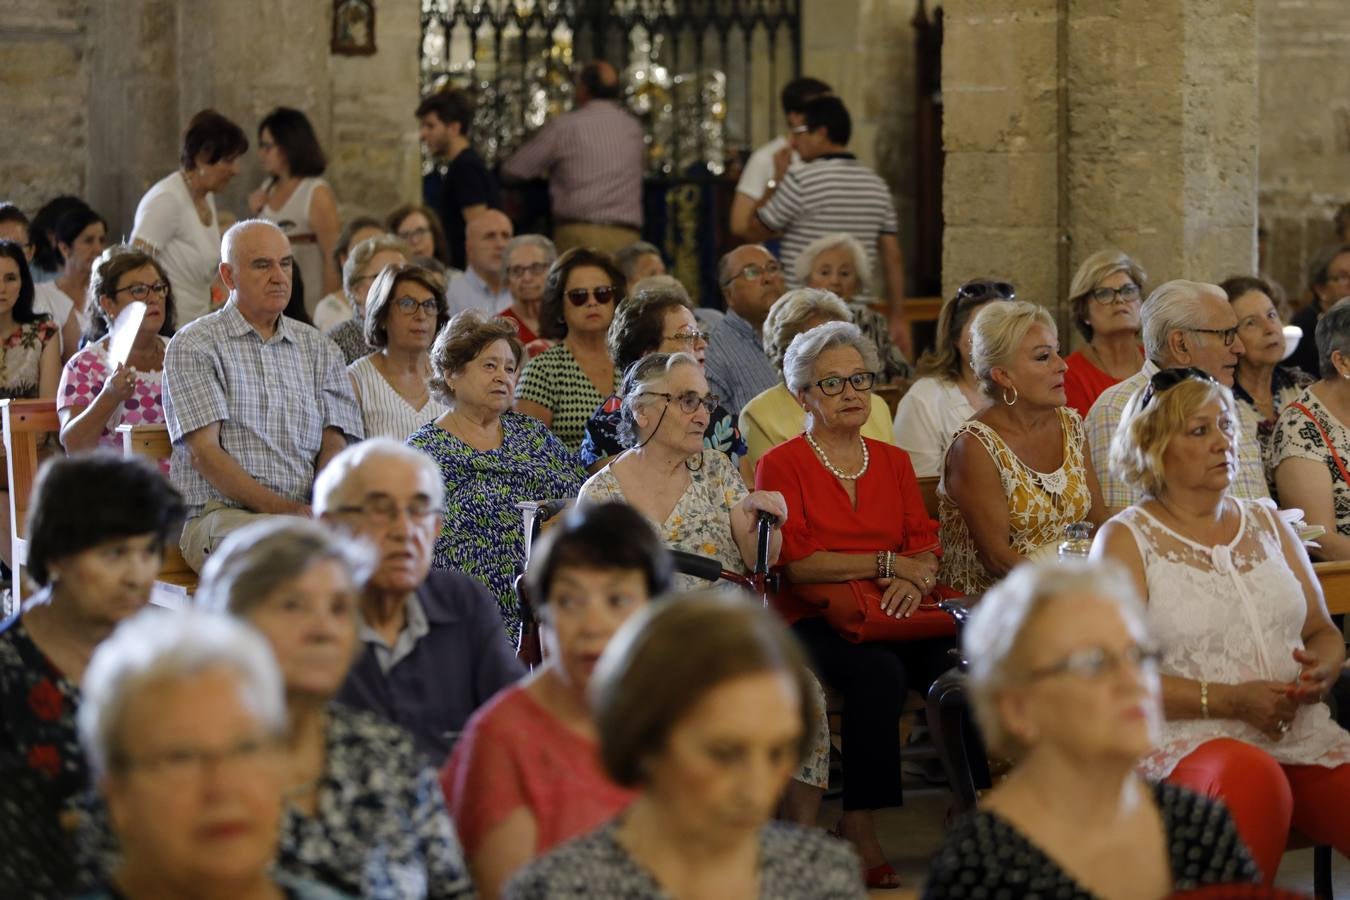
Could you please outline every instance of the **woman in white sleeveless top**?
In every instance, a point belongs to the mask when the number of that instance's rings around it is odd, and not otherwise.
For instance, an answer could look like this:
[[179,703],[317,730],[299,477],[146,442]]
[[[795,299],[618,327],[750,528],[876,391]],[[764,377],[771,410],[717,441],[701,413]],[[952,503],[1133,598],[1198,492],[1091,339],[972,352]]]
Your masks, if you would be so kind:
[[1228,496],[1235,469],[1241,421],[1231,392],[1199,369],[1169,369],[1158,372],[1128,407],[1112,446],[1111,463],[1118,477],[1143,491],[1146,498],[1104,524],[1093,548],[1094,557],[1115,558],[1126,565],[1148,603],[1152,631],[1160,642],[1165,721],[1159,747],[1141,764],[1144,772],[1225,800],[1268,883],[1273,880],[1292,825],[1304,836],[1350,854],[1350,736],[1334,722],[1322,700],[1345,660],[1345,642],[1328,615],[1318,581],[1302,543],[1269,505]]
[[341,287],[333,254],[341,228],[334,192],[321,177],[326,168],[326,160],[311,124],[301,111],[279,106],[261,121],[258,133],[260,163],[269,178],[248,198],[252,214],[277,223],[291,240],[292,253],[306,287],[305,309],[312,316],[319,300]]
[[376,351],[351,363],[348,370],[363,417],[366,437],[387,436],[402,442],[423,425],[440,417],[448,408],[430,394],[429,382],[432,372],[428,352],[437,334],[449,319],[443,280],[420,265],[400,264],[386,267],[373,282],[366,303],[365,338]]

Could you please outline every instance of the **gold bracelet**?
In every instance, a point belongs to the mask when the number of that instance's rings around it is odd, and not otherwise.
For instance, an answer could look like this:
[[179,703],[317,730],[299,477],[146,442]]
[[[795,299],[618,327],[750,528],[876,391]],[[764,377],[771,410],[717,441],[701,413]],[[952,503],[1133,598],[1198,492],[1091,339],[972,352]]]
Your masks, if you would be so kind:
[[1210,719],[1209,711],[1208,698],[1209,687],[1208,682],[1202,680],[1200,683],[1200,704],[1202,719]]

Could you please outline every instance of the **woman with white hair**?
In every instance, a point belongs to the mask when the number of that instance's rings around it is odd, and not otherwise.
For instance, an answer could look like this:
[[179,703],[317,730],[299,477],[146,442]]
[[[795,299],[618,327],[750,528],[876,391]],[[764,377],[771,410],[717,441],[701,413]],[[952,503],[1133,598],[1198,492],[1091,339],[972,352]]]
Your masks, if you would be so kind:
[[1149,605],[1151,623],[1165,650],[1160,663],[1166,719],[1156,750],[1143,760],[1144,774],[1194,788],[1225,801],[1268,883],[1274,878],[1292,826],[1306,837],[1350,853],[1350,736],[1336,724],[1322,700],[1340,671],[1346,655],[1344,638],[1331,621],[1306,551],[1292,529],[1266,503],[1229,496],[1236,460],[1237,408],[1230,391],[1200,369],[1162,369],[1150,379],[1112,443],[1111,466],[1145,498],[1112,518],[1098,535],[1092,554],[1122,562]]
[[[789,346],[797,336],[827,322],[850,322],[849,310],[841,299],[828,291],[812,288],[799,288],[784,293],[770,308],[762,329],[764,351],[782,377],[784,373],[784,358]],[[773,448],[802,433],[805,427],[807,411],[786,383],[781,379],[778,384],[759,394],[741,409],[740,426],[748,447],[747,462],[751,472],[762,456]],[[891,434],[891,416],[886,402],[871,392],[869,384],[866,421],[862,433],[873,440],[888,442]],[[869,340],[869,368],[875,381],[880,364]]]
[[342,269],[343,289],[352,306],[353,316],[326,332],[343,353],[345,365],[350,365],[375,350],[367,342],[365,336],[366,301],[374,281],[387,266],[409,263],[412,254],[407,244],[393,235],[383,234],[363,240],[352,248]]
[[847,304],[851,320],[874,346],[879,362],[878,381],[887,384],[909,378],[912,368],[891,338],[886,317],[872,308],[866,297],[870,272],[866,251],[856,238],[846,233],[835,233],[822,236],[808,244],[793,261],[793,270],[797,281],[807,287],[832,292]]
[[286,766],[283,752],[287,723],[282,675],[266,641],[252,628],[228,616],[192,610],[172,613],[146,610],[127,620],[96,650],[83,679],[84,702],[79,713],[79,732],[123,854],[103,890],[87,896],[97,899],[148,900],[170,896],[223,900],[339,897],[331,889],[272,871],[285,802]]
[[[843,750],[846,776],[839,834],[853,843],[863,862],[869,888],[898,887],[897,874],[885,859],[876,835],[873,811],[901,803],[899,720],[908,687],[923,691],[950,663],[952,623],[940,610],[914,618],[926,598],[932,607],[939,594],[937,525],[928,517],[913,469],[905,452],[865,434],[875,363],[873,347],[850,322],[831,322],[797,335],[787,349],[782,366],[787,388],[806,411],[806,432],[770,450],[758,464],[756,487],[783,495],[787,508],[782,557],[792,588],[775,596],[775,606],[810,652],[821,676],[844,695]],[[907,641],[900,634],[913,624]]]
[[539,337],[540,325],[539,316],[547,274],[558,254],[551,240],[539,234],[524,234],[512,238],[502,251],[502,279],[512,298],[512,304],[499,315],[510,319],[516,324],[519,336],[529,359],[554,346],[554,341]]
[[1139,263],[1119,250],[1106,249],[1092,254],[1081,263],[1070,285],[1070,313],[1074,325],[1087,343],[1065,359],[1068,369],[1065,378],[1067,405],[1085,418],[1096,399],[1103,391],[1138,372],[1145,361],[1139,335],[1141,325],[1140,312],[1147,276]]
[[932,862],[924,900],[986,896],[1014,900],[1036,897],[1161,897],[1206,885],[1254,882],[1257,869],[1222,803],[1168,783],[1149,783],[1136,768],[1157,740],[1162,710],[1157,650],[1150,638],[1134,586],[1122,567],[1035,563],[1022,566],[983,597],[963,631],[963,651],[970,664],[966,683],[980,731],[991,751],[1016,763],[1010,774],[981,800],[981,808],[954,825]]
[[971,364],[990,405],[958,428],[948,451],[938,491],[943,549],[942,580],[964,594],[978,594],[1028,558],[1050,551],[1063,539],[1065,526],[1085,520],[1096,527],[1106,518],[1080,417],[1065,405],[1065,361],[1061,358],[1055,324],[1046,308],[1022,300],[988,305],[976,315],[972,328]]

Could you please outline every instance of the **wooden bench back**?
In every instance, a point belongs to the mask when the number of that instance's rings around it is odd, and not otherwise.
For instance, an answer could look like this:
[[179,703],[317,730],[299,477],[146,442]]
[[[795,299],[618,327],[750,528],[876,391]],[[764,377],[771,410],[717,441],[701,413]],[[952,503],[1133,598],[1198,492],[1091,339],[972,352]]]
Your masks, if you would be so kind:
[[0,420],[2,424],[8,492],[8,509],[11,526],[11,557],[13,565],[13,603],[21,602],[23,595],[23,569],[27,559],[26,519],[30,505],[33,486],[40,463],[39,451],[47,435],[59,432],[60,426],[54,399],[17,400],[0,399]]
[[[118,426],[117,431],[122,438],[123,455],[128,458],[139,455],[158,461],[170,458],[173,449],[166,426],[161,424],[130,426],[125,424]],[[185,562],[175,534],[166,543],[164,550],[164,560],[157,580],[186,589],[190,593],[195,592],[198,582],[198,574]]]

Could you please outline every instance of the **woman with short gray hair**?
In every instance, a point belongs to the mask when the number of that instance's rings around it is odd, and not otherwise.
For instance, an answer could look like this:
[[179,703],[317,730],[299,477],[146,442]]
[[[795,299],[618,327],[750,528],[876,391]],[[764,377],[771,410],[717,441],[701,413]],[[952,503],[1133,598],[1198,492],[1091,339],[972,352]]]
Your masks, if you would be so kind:
[[[980,808],[949,831],[930,868],[924,896],[932,899],[985,894],[1017,900],[1036,895],[1030,885],[1055,885],[1063,896],[1111,896],[1126,877],[1139,896],[1161,897],[1207,885],[1250,884],[1256,880],[1256,867],[1223,803],[1167,782],[1151,784],[1137,769],[1156,741],[1162,716],[1157,650],[1148,633],[1143,608],[1128,574],[1118,565],[1030,563],[1022,566],[982,597],[963,633],[964,655],[971,661],[967,681],[982,736],[994,754],[1014,761],[1012,772],[981,800]],[[1109,854],[1083,848],[1110,847]]]
[[553,242],[543,235],[525,234],[512,238],[506,245],[502,254],[502,280],[512,298],[512,304],[499,315],[515,322],[520,339],[529,359],[554,345],[554,341],[540,337],[540,308],[547,274],[558,255]]
[[[826,322],[850,323],[849,309],[840,298],[828,291],[811,288],[800,288],[786,292],[771,306],[763,327],[763,344],[765,353],[784,377],[785,356],[794,339]],[[790,383],[781,382],[761,393],[744,406],[740,415],[740,425],[749,449],[747,459],[751,469],[766,452],[803,432],[806,415]],[[868,438],[888,442],[891,434],[891,415],[886,402],[869,391],[868,416],[863,433]],[[854,326],[857,336],[855,344],[875,378],[879,365],[874,346]],[[814,364],[813,357],[800,363],[808,372]]]
[[349,365],[374,350],[365,339],[366,300],[374,281],[387,266],[408,263],[413,254],[405,242],[393,235],[382,234],[362,241],[352,248],[343,267],[343,290],[352,306],[353,317],[333,327],[327,333],[343,353],[345,364]]
[[96,651],[85,674],[79,730],[122,853],[93,898],[136,900],[168,896],[212,898],[267,898],[283,895],[316,900],[337,896],[321,885],[286,871],[272,872],[286,797],[284,752],[287,724],[282,675],[265,640],[254,629],[231,617],[197,610],[178,611],[146,610],[127,620]]
[[1065,377],[1067,367],[1060,355],[1055,323],[1046,308],[1022,300],[985,305],[973,321],[971,363],[982,390],[993,402],[958,428],[947,452],[938,491],[944,553],[943,580],[964,594],[979,594],[1028,558],[1052,552],[1063,538],[1065,526],[1085,520],[1094,527],[1105,520],[1105,511],[1080,416],[1066,406]]
[[1274,471],[1276,492],[1282,507],[1303,509],[1306,523],[1326,530],[1310,551],[1321,560],[1350,560],[1350,468],[1350,404],[1350,302],[1340,301],[1321,316],[1315,327],[1322,379],[1304,389],[1280,414],[1271,439],[1269,464]]

